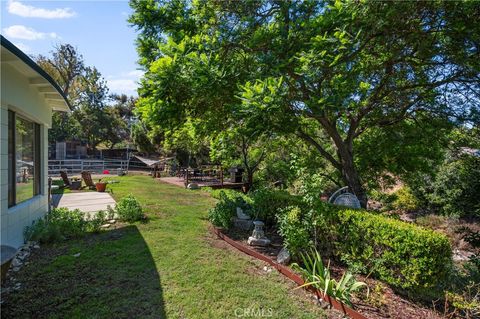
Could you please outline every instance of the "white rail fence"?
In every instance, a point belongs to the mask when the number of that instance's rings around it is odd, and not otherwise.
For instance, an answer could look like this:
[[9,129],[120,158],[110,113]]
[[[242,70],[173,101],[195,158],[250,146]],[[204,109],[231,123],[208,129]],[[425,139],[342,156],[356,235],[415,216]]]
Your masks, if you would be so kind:
[[126,160],[110,159],[97,160],[89,159],[81,159],[77,160],[73,159],[66,160],[48,160],[48,175],[59,175],[60,171],[64,171],[68,174],[74,174],[79,173],[83,171],[88,171],[97,173],[101,173],[105,170],[112,171],[113,174],[118,169],[127,170],[127,166],[129,170],[150,170],[150,167],[143,165],[139,165],[138,162],[130,161]]

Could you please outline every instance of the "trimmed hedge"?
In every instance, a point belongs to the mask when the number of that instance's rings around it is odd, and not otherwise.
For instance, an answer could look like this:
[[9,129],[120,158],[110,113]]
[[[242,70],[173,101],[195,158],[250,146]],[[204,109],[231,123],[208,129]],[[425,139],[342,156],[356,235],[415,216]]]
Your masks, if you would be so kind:
[[282,190],[274,190],[263,188],[251,192],[252,208],[253,217],[263,221],[268,226],[274,225],[277,221],[277,217],[284,208],[291,206],[302,206],[302,197],[292,195],[286,191]]
[[401,221],[359,210],[340,209],[337,216],[338,225],[336,231],[338,238],[335,245],[337,250],[341,255],[341,259],[348,265],[354,267],[357,263],[365,266],[365,273],[370,272],[376,277],[396,287],[402,288],[407,290],[429,288],[433,287],[447,277],[451,264],[452,250],[448,238],[443,234]]
[[300,215],[297,208],[292,208],[279,217],[280,232],[283,236],[286,244],[294,255],[309,248],[299,246],[306,242],[305,233],[309,233],[310,245],[316,245],[319,250],[325,252],[332,251],[335,257],[345,263],[351,269],[366,274],[372,273],[376,277],[395,287],[410,291],[424,290],[434,287],[445,279],[451,266],[451,248],[448,238],[443,234],[408,223],[365,211],[336,207],[325,203],[317,204],[314,210],[303,211]]

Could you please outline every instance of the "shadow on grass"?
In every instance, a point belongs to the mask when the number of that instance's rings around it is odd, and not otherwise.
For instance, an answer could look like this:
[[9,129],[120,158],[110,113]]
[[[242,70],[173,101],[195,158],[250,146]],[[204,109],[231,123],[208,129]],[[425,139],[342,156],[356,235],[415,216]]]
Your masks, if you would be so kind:
[[136,226],[132,225],[95,235],[90,235],[78,240],[73,240],[63,244],[51,246],[44,246],[31,257],[28,265],[24,266],[15,276],[17,282],[21,283],[21,289],[7,294],[2,305],[2,318],[166,318],[160,277],[156,265],[149,248]]

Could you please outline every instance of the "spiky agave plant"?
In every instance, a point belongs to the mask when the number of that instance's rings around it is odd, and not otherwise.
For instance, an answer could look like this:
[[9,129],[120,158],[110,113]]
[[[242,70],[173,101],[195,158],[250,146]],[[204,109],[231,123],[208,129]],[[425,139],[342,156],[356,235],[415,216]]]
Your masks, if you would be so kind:
[[358,291],[362,288],[367,286],[364,282],[356,281],[355,277],[349,272],[344,273],[342,277],[338,282],[334,279],[331,278],[330,269],[330,260],[326,268],[321,257],[317,250],[312,249],[310,254],[300,254],[303,262],[304,268],[300,267],[296,262],[291,266],[300,272],[305,280],[304,284],[295,289],[311,286],[317,288],[324,294],[326,294],[339,300],[352,307],[351,298],[352,294]]

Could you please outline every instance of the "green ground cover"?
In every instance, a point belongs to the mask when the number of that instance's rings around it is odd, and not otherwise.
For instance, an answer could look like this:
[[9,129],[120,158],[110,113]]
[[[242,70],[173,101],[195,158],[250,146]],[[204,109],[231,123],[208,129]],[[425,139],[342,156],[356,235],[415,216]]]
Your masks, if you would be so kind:
[[16,276],[22,287],[19,291],[10,294],[2,306],[2,317],[75,318],[234,318],[246,313],[260,312],[273,318],[309,318],[338,317],[335,313],[324,311],[307,299],[301,290],[292,290],[294,286],[275,271],[267,272],[263,270],[264,264],[239,253],[211,235],[206,217],[208,209],[214,205],[214,199],[204,192],[188,190],[162,183],[145,176],[114,177],[119,183],[109,185],[112,194],[117,200],[131,193],[138,198],[149,218],[149,223],[137,223],[65,243],[43,247]]

